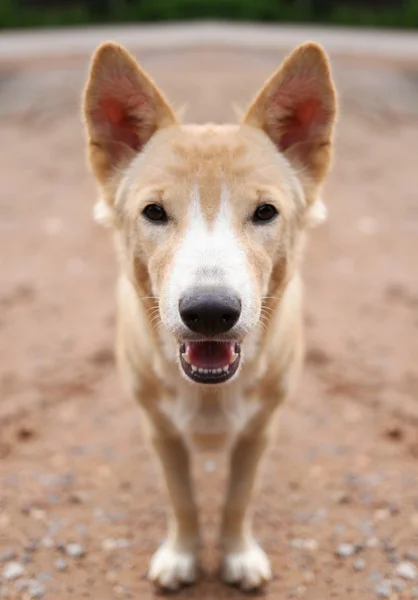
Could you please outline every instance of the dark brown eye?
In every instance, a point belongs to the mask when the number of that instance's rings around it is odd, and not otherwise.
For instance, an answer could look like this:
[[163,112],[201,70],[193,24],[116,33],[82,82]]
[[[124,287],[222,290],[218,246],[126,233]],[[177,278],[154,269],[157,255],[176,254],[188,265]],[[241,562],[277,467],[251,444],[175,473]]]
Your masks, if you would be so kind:
[[167,215],[163,207],[157,204],[150,204],[145,207],[142,214],[150,221],[158,223],[166,223],[168,219]]
[[258,206],[254,213],[252,219],[254,223],[263,223],[271,221],[278,215],[278,211],[273,205],[269,204],[265,204]]

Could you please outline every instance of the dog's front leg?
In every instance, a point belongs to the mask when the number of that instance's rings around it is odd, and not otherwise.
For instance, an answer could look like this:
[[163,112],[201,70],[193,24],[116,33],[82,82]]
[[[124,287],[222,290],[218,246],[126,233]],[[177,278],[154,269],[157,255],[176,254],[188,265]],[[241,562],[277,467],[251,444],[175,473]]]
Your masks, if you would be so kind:
[[194,500],[191,480],[189,455],[186,445],[180,436],[156,431],[152,437],[152,443],[161,463],[172,509],[167,540],[160,548],[152,558],[149,571],[149,578],[164,589],[175,590],[183,584],[189,584],[194,582],[197,576],[197,563],[198,523],[196,504]]
[[223,551],[222,575],[225,582],[238,585],[245,590],[249,590],[258,588],[271,579],[271,571],[268,558],[264,551],[258,546],[253,537],[251,519],[249,513],[249,507],[252,493],[256,479],[257,469],[268,444],[268,435],[266,431],[261,431],[239,437],[232,451],[230,466],[230,477],[223,517],[221,536]]

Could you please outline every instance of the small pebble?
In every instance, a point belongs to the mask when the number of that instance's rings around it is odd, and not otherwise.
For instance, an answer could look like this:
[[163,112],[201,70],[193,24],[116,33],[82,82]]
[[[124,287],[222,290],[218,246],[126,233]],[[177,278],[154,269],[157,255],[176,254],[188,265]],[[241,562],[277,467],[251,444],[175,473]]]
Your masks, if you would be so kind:
[[387,508],[382,508],[384,509],[379,509],[375,511],[373,516],[374,520],[378,521],[382,521],[387,520],[391,515],[391,511]]
[[45,521],[46,519],[46,514],[45,510],[34,508],[33,507],[30,511],[30,516],[34,519],[38,521]]
[[14,550],[10,549],[5,551],[0,554],[0,563],[2,563],[12,561],[16,559],[17,558],[17,554]]
[[404,558],[406,561],[417,562],[418,562],[418,550],[409,550],[404,553]]
[[209,473],[211,473],[215,471],[216,469],[216,463],[212,460],[206,460],[204,463],[204,470]]
[[360,497],[360,501],[362,504],[366,504],[368,505],[372,503],[373,501],[373,496],[369,493],[362,493]]
[[28,589],[28,593],[30,598],[42,598],[45,594],[45,586],[39,582],[35,580],[31,580],[29,583]]
[[73,503],[74,504],[82,504],[86,502],[87,502],[88,498],[89,498],[88,493],[81,491],[74,491],[69,497],[69,502]]
[[116,583],[118,579],[118,573],[115,571],[108,571],[105,575],[105,579],[110,583]]
[[391,582],[386,580],[385,580],[376,585],[375,590],[376,595],[380,598],[390,598],[392,593],[392,589]]
[[25,545],[24,549],[28,552],[32,553],[37,551],[39,547],[39,541],[35,539],[30,539]]
[[66,561],[63,559],[57,559],[55,562],[55,567],[58,571],[62,571],[66,570],[68,566]]
[[82,524],[77,524],[75,528],[78,534],[81,536],[85,535],[87,531],[87,527],[86,526]]
[[315,551],[317,550],[319,545],[316,539],[304,539],[296,538],[290,541],[290,546],[295,549],[306,550],[311,551]]
[[48,522],[47,527],[47,532],[49,537],[53,537],[57,535],[62,529],[64,525],[64,523],[62,520],[54,519],[52,521]]
[[39,580],[42,581],[50,581],[52,578],[52,574],[48,572],[41,572],[39,575]]
[[381,543],[383,552],[392,553],[396,550],[396,546],[391,540],[383,539]]
[[19,592],[20,592],[27,589],[29,585],[30,580],[25,579],[21,579],[17,581],[16,581],[14,585],[15,590]]
[[377,547],[379,543],[379,539],[376,537],[372,537],[368,539],[366,543],[367,547],[373,549]]
[[303,573],[303,579],[304,583],[311,583],[315,581],[315,574],[311,571],[307,571]]
[[27,515],[30,513],[32,506],[33,505],[29,502],[24,502],[20,507],[20,509],[21,513]]
[[364,559],[359,558],[354,561],[353,566],[354,570],[359,572],[364,570],[366,566],[366,563]]
[[418,578],[418,568],[410,562],[401,562],[396,569],[396,575],[404,579],[412,581]]
[[346,527],[343,525],[336,525],[333,529],[333,531],[334,535],[338,536],[342,535],[345,531]]
[[67,555],[72,557],[75,558],[80,558],[84,556],[85,552],[83,548],[80,544],[76,543],[73,543],[66,546],[66,551]]
[[393,590],[397,592],[402,592],[406,587],[406,585],[404,581],[397,579],[395,579],[391,581],[391,582]]
[[48,549],[52,549],[54,546],[54,541],[53,539],[49,537],[46,537],[42,539],[41,544],[44,547]]
[[340,558],[347,558],[351,556],[355,553],[356,550],[354,545],[353,544],[345,543],[341,543],[338,547],[336,551],[336,555]]
[[24,564],[28,564],[32,562],[33,559],[31,554],[28,552],[24,552],[22,556],[22,561]]
[[16,562],[10,562],[4,567],[3,572],[3,578],[7,581],[8,581],[14,580],[22,576],[24,572],[24,568],[23,567],[20,563]]
[[327,518],[328,514],[328,513],[327,509],[323,508],[319,508],[312,516],[312,521],[315,522],[321,521]]
[[366,535],[369,536],[373,535],[373,534],[375,530],[375,526],[372,522],[365,520],[360,520],[358,524],[359,529]]
[[331,494],[331,498],[335,503],[342,504],[349,504],[352,500],[351,496],[346,492],[344,491],[336,491]]
[[124,549],[130,547],[131,543],[129,540],[125,539],[112,539],[111,538],[103,540],[102,545],[103,550],[110,551],[117,549]]

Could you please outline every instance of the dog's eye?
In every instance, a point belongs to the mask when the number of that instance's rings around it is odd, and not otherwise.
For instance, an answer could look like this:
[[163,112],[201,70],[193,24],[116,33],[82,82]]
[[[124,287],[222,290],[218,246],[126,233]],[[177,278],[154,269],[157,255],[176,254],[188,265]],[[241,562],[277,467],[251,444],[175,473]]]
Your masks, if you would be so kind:
[[145,207],[142,214],[149,220],[153,222],[163,223],[167,222],[168,218],[166,213],[163,207],[157,204],[150,204]]
[[268,222],[274,219],[278,215],[278,211],[273,205],[269,204],[265,204],[258,206],[254,213],[252,219],[254,223]]

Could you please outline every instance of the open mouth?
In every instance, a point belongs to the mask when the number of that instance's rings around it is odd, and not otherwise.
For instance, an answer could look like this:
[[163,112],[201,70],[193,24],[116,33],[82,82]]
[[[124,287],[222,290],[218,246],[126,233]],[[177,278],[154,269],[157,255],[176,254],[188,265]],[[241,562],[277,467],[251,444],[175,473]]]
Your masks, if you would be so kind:
[[181,343],[180,350],[180,359],[181,365],[186,375],[193,381],[198,383],[213,384],[226,382],[235,374],[239,366],[241,353],[239,343],[235,342],[208,341],[190,342]]

